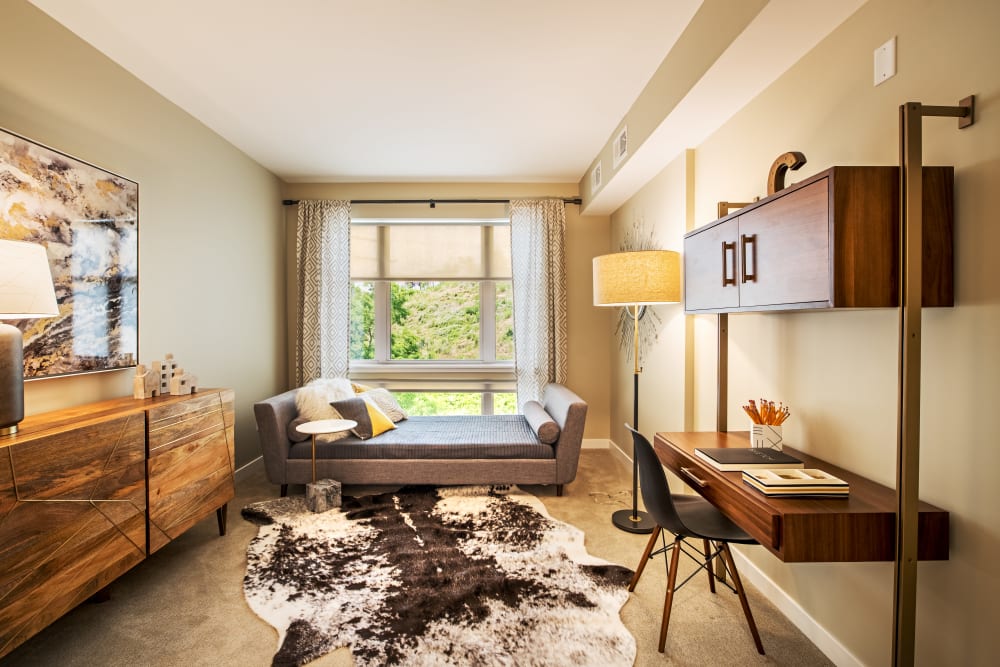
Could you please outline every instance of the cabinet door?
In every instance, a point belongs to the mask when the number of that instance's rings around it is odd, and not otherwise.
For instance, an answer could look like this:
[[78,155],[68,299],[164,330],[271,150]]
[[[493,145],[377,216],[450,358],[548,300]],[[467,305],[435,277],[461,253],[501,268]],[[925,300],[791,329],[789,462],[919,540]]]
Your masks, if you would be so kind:
[[739,238],[737,244],[740,260],[740,307],[771,306],[826,302],[830,305],[831,287],[828,179],[824,178],[796,191],[794,195],[779,198],[739,216]]
[[740,296],[737,284],[738,272],[738,220],[734,218],[685,238],[684,245],[685,289],[685,310],[693,311],[737,308],[740,304]]

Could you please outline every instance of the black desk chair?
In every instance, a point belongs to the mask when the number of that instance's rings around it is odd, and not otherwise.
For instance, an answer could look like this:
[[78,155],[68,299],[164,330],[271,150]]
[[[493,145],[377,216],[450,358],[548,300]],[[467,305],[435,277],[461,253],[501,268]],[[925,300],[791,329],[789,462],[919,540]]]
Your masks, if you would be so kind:
[[[626,424],[633,436],[634,452],[638,465],[642,497],[647,511],[657,523],[627,590],[633,591],[650,557],[671,552],[663,616],[659,639],[659,651],[663,654],[674,593],[697,574],[698,569],[677,585],[679,557],[681,551],[693,559],[708,573],[710,592],[715,593],[716,579],[738,595],[757,649],[761,656],[765,653],[740,579],[729,548],[729,543],[758,544],[755,540],[731,521],[709,502],[698,496],[672,495],[663,468],[650,443],[645,437]],[[712,564],[715,558],[720,557],[734,585],[713,573]],[[664,529],[674,534],[674,540],[668,544],[663,539],[663,546],[654,552],[656,541]],[[694,551],[684,543],[686,538],[703,540],[704,554]]]

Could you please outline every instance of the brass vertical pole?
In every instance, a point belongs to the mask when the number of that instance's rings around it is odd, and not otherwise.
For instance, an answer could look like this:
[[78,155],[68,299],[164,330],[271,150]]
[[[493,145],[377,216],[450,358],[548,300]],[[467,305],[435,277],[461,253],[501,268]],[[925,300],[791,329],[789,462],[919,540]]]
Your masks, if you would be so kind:
[[728,394],[728,313],[719,313],[718,318],[717,349],[717,431],[724,432],[728,430],[727,414]]
[[921,334],[923,221],[922,120],[925,116],[958,117],[960,130],[974,123],[974,96],[969,96],[953,107],[931,106],[910,102],[901,106],[899,112],[900,154],[900,253],[899,382],[897,428],[897,468],[896,472],[897,522],[894,575],[894,608],[892,662],[897,665],[914,665],[918,551],[920,421]]
[[922,210],[921,107],[920,103],[908,103],[900,106],[900,252],[899,364],[898,368],[899,382],[897,425],[897,524],[894,593],[894,622],[893,665],[912,665],[914,661],[917,563],[917,538],[919,463],[920,370],[922,279]]

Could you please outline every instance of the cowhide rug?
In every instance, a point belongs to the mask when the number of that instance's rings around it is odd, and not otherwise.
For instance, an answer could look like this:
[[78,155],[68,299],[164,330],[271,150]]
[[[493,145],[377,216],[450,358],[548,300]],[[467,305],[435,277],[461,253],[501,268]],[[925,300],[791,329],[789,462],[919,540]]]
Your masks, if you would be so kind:
[[581,530],[550,518],[540,500],[516,488],[464,487],[446,488],[412,487],[393,493],[344,500],[344,509],[318,514],[307,511],[302,497],[289,497],[245,506],[243,516],[261,527],[249,546],[244,592],[251,609],[278,630],[279,649],[272,661],[276,665],[301,665],[342,646],[350,646],[357,665],[632,665],[636,653],[635,641],[619,619],[632,571],[587,555]]

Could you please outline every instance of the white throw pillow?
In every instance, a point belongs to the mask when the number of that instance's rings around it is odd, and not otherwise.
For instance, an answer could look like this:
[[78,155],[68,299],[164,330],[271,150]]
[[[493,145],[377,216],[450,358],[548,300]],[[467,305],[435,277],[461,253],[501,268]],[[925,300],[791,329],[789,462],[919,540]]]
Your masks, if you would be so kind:
[[[340,413],[330,405],[331,402],[355,396],[350,381],[345,378],[321,378],[312,381],[296,392],[295,401],[299,416],[311,421],[334,419],[342,419]],[[350,431],[344,431],[330,434],[316,436],[318,442],[332,442],[347,436]]]

